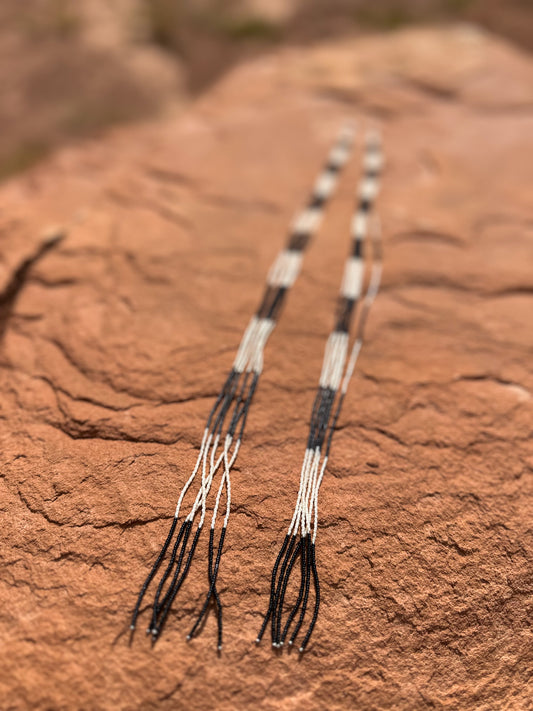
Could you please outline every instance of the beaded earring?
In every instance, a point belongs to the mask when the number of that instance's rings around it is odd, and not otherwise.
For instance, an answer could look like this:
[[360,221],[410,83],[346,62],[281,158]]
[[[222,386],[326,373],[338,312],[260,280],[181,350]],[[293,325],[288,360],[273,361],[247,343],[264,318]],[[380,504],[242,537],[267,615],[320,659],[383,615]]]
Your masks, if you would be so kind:
[[[214,484],[216,492],[212,506],[208,553],[208,588],[203,606],[189,634],[188,640],[196,634],[212,599],[216,608],[218,632],[218,650],[222,648],[222,604],[217,588],[217,580],[230,513],[231,497],[231,470],[236,460],[244,433],[247,418],[263,367],[263,353],[266,342],[275,326],[287,294],[299,273],[304,252],[320,223],[326,202],[334,190],[340,170],[348,158],[353,141],[353,130],[349,127],[341,132],[313,189],[310,200],[295,222],[285,249],[281,251],[268,274],[266,290],[258,310],[245,330],[232,367],[207,419],[196,463],[180,494],[168,535],[140,591],[132,616],[130,628],[134,632],[144,597],[158,572],[162,571],[153,597],[151,617],[147,630],[154,642],[162,632],[173,603],[188,574],[208,512],[208,499]],[[191,488],[194,501],[186,516],[178,527],[180,512],[184,498]],[[223,520],[217,539],[215,528],[220,509],[223,504]]]
[[[320,590],[315,551],[318,519],[318,494],[326,468],[336,425],[362,344],[364,328],[368,313],[378,291],[382,270],[381,243],[378,225],[374,225],[372,243],[371,266],[368,286],[362,300],[365,269],[364,245],[370,212],[379,187],[379,178],[383,160],[379,136],[375,132],[367,135],[364,157],[364,174],[360,184],[358,199],[351,230],[352,249],[345,265],[334,328],[327,341],[318,388],[312,409],[308,439],[300,476],[300,485],[294,513],[286,535],[274,565],[271,577],[269,605],[256,641],[260,643],[270,619],[272,644],[276,648],[282,647],[292,626],[288,645],[293,644],[305,620],[311,588],[314,593],[314,605],[311,619],[299,648],[300,653],[305,650],[317,621],[320,602]],[[285,600],[290,577],[300,560],[300,582],[296,600],[290,608],[283,626]],[[351,352],[348,359],[349,337],[355,319],[355,337]]]

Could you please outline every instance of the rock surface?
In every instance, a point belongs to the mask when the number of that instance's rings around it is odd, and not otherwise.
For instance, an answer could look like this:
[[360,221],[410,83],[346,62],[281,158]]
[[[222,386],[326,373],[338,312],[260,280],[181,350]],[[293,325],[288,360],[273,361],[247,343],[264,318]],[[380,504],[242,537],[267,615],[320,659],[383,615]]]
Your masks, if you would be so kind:
[[[533,211],[531,200],[533,137],[533,72],[530,60],[499,41],[466,27],[439,31],[416,31],[277,54],[237,69],[188,110],[159,123],[118,130],[103,140],[67,150],[0,191],[0,326],[2,574],[0,585],[2,657],[0,688],[3,709],[144,709],[311,709],[462,709],[519,711],[530,708],[531,636],[532,391]],[[360,125],[382,123],[388,163],[379,202],[386,249],[384,283],[368,324],[367,339],[336,436],[329,471],[321,490],[318,558],[324,601],[312,644],[304,659],[252,645],[266,603],[270,570],[294,505],[307,424],[348,242],[348,227],[360,161],[360,147],[349,165],[265,355],[265,368],[233,480],[233,509],[219,584],[225,607],[225,649],[219,658],[214,651],[215,623],[211,616],[201,636],[188,646],[184,638],[205,585],[206,566],[199,558],[165,634],[153,649],[141,633],[128,647],[127,621],[139,587],[165,535],[179,489],[191,469],[208,409],[231,363],[242,332],[261,295],[266,270],[283,242],[288,222],[305,197],[333,135],[344,118],[356,115]]]

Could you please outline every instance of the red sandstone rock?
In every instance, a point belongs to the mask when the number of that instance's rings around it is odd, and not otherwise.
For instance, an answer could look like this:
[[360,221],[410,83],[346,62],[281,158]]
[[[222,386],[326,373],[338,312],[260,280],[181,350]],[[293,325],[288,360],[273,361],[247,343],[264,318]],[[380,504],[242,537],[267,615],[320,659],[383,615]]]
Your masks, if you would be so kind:
[[[287,50],[238,69],[187,111],[163,123],[119,130],[104,140],[70,149],[0,191],[1,267],[1,554],[4,565],[0,593],[2,709],[177,709],[230,711],[245,709],[461,709],[521,711],[530,708],[531,504],[533,220],[531,201],[533,134],[533,72],[530,60],[495,40],[466,28],[443,31],[419,31],[304,50]],[[178,493],[192,466],[209,406],[231,364],[241,334],[260,297],[265,274],[340,122],[355,114],[361,124],[382,123],[388,164],[378,205],[384,229],[384,285],[369,320],[367,338],[340,423],[321,497],[317,551],[324,601],[310,650],[302,660],[253,643],[267,601],[269,572],[294,506],[309,414],[345,256],[360,150],[347,170],[265,355],[265,368],[233,480],[233,510],[220,577],[225,613],[225,650],[219,658],[214,651],[215,623],[211,616],[201,636],[188,646],[184,638],[205,586],[206,567],[199,557],[163,637],[153,649],[141,634],[128,647],[126,630],[136,593],[166,533]]]

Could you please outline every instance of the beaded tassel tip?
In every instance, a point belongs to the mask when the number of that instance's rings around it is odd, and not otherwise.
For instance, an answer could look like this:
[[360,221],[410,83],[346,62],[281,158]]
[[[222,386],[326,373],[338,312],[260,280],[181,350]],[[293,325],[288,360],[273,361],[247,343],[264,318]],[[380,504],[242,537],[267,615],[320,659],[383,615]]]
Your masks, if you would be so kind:
[[[231,485],[230,474],[238,454],[250,408],[263,366],[263,353],[265,345],[276,323],[288,291],[298,276],[304,251],[319,225],[325,205],[335,186],[339,172],[348,158],[353,140],[353,130],[348,126],[341,133],[332,149],[315,185],[308,203],[295,222],[285,249],[281,251],[268,274],[266,289],[259,308],[245,330],[232,367],[207,419],[196,463],[180,494],[168,535],[140,591],[132,616],[130,628],[134,632],[144,597],[153,582],[155,589],[147,631],[155,642],[164,628],[174,602],[188,575],[209,510],[211,515],[208,549],[208,587],[205,599],[197,618],[187,637],[191,639],[199,630],[211,604],[216,608],[218,635],[218,650],[222,648],[222,604],[217,588],[217,582],[231,506]],[[184,519],[179,524],[181,509],[188,491],[193,503]],[[216,524],[222,513],[223,519],[219,530]],[[210,497],[212,487],[217,493]]]
[[[378,134],[367,134],[364,156],[364,174],[359,186],[358,199],[351,230],[352,248],[345,265],[334,330],[327,341],[319,383],[311,414],[309,434],[300,475],[300,485],[294,513],[286,535],[272,570],[270,586],[270,600],[256,642],[260,642],[270,621],[272,647],[279,649],[288,641],[289,647],[294,644],[307,618],[310,600],[314,600],[310,620],[299,647],[299,653],[305,651],[317,621],[320,603],[320,590],[315,547],[318,519],[318,494],[327,464],[333,435],[352,374],[361,348],[364,328],[368,312],[376,296],[381,277],[381,243],[377,221],[372,230],[372,266],[367,289],[360,305],[365,273],[364,244],[371,207],[378,190],[382,158],[381,146]],[[299,584],[294,602],[286,604],[291,577],[299,568]],[[349,335],[356,312],[358,316],[352,350],[348,359]]]

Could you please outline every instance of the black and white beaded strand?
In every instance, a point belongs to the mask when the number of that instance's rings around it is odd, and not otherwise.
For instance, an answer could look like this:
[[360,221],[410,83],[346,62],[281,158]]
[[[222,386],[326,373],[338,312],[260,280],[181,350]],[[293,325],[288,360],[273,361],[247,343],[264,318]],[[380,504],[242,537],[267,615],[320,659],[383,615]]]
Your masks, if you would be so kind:
[[[263,350],[270,334],[274,328],[287,293],[299,274],[303,254],[320,223],[326,202],[334,190],[340,170],[348,159],[353,141],[353,129],[349,126],[342,131],[329,154],[327,161],[314,186],[310,200],[293,225],[286,248],[279,253],[268,274],[266,289],[258,310],[251,320],[243,335],[233,366],[208,417],[195,467],[180,494],[168,535],[141,589],[132,616],[130,628],[134,632],[145,594],[163,564],[163,569],[154,595],[151,618],[147,630],[154,642],[159,637],[167,619],[173,603],[188,574],[207,515],[209,493],[217,473],[222,471],[212,512],[208,553],[208,592],[198,617],[187,638],[192,638],[198,630],[213,599],[216,608],[218,633],[218,650],[222,648],[222,607],[216,584],[230,512],[231,500],[230,473],[239,451],[250,407],[263,366]],[[200,479],[194,503],[178,530],[178,520],[184,498],[197,478]],[[215,542],[215,524],[224,496],[225,500],[225,512],[218,540]],[[198,521],[193,535],[194,519]]]
[[[260,642],[270,620],[272,646],[279,649],[283,646],[290,631],[289,646],[294,643],[305,620],[312,587],[314,595],[314,605],[311,619],[299,648],[299,652],[304,652],[316,624],[320,602],[320,591],[315,552],[318,518],[318,494],[327,464],[333,435],[349,383],[362,345],[363,333],[369,309],[375,298],[379,287],[382,267],[380,234],[376,226],[372,231],[372,266],[368,286],[358,313],[354,344],[348,360],[349,334],[358,303],[361,299],[365,272],[364,243],[368,228],[369,215],[379,187],[379,178],[383,160],[379,135],[373,132],[367,135],[364,154],[364,174],[359,186],[357,206],[352,223],[352,251],[345,264],[335,326],[327,341],[319,384],[312,410],[308,440],[301,471],[299,492],[293,517],[272,571],[269,605],[256,641]],[[290,607],[284,621],[285,600],[291,574],[300,561],[300,582],[296,599]]]

